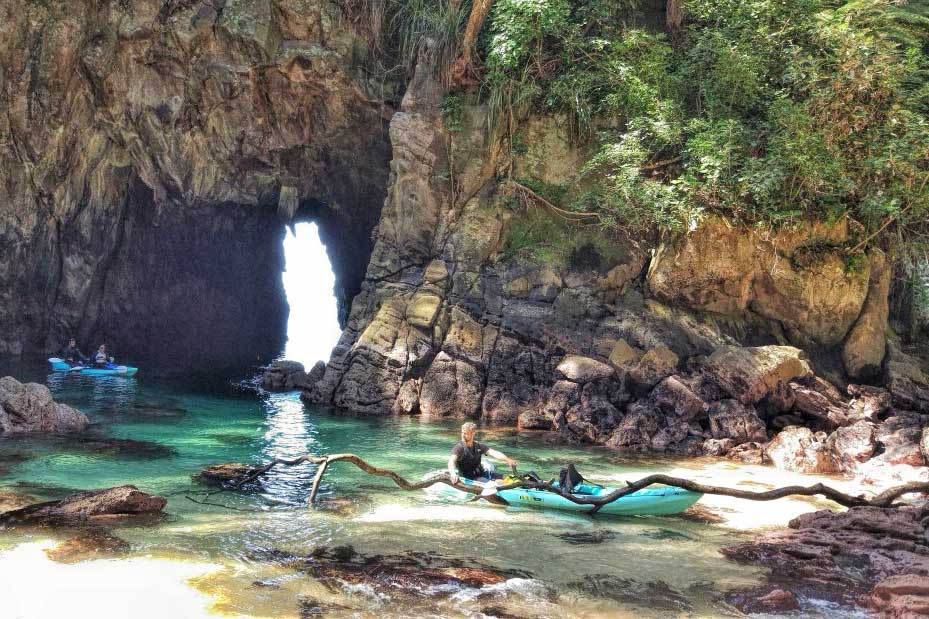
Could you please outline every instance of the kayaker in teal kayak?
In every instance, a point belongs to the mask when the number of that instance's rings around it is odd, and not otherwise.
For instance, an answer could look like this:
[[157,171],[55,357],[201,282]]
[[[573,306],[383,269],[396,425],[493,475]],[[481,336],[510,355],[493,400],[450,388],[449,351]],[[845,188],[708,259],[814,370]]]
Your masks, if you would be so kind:
[[507,456],[501,452],[475,440],[476,432],[476,424],[468,422],[461,426],[461,439],[453,448],[448,463],[448,470],[452,483],[458,483],[459,476],[473,480],[486,480],[503,478],[502,476],[485,467],[481,460],[483,455],[503,461],[512,467],[516,467],[517,461]]
[[107,355],[106,348],[105,344],[101,344],[97,352],[94,357],[94,365],[100,368],[105,368],[114,361],[113,357]]
[[89,360],[77,347],[75,338],[71,337],[69,340],[68,345],[63,348],[61,353],[61,357],[72,366],[82,365],[88,362]]

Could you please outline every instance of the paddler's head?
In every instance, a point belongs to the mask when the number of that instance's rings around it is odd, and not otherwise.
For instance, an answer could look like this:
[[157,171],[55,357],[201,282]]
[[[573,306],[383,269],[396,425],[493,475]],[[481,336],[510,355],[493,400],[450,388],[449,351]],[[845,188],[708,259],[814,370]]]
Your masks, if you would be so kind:
[[476,433],[476,424],[471,422],[467,422],[462,425],[461,430],[461,436],[462,440],[466,445],[470,447],[474,440]]

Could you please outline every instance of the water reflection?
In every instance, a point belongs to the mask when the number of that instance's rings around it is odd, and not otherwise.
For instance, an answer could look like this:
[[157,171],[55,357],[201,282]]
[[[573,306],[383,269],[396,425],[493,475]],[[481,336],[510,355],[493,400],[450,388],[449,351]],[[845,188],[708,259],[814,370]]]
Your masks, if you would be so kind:
[[[280,459],[292,459],[309,452],[318,451],[318,428],[310,420],[304,405],[295,392],[282,394],[269,394],[264,402],[267,417],[262,450],[263,460]],[[304,504],[306,500],[315,470],[315,465],[306,465],[280,467],[272,470],[264,486],[264,496],[275,501],[290,504]]]
[[132,406],[136,399],[138,387],[136,380],[130,377],[114,376],[98,376],[84,375],[77,372],[52,372],[47,376],[46,383],[56,399],[65,399],[76,404],[81,407],[89,408],[102,413],[120,412]]

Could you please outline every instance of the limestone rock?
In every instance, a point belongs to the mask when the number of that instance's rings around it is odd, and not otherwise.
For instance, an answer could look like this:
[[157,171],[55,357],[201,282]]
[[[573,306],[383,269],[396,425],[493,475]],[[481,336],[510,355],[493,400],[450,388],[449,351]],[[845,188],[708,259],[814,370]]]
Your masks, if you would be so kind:
[[61,500],[35,504],[19,509],[0,514],[0,525],[56,525],[78,523],[106,522],[115,519],[160,514],[167,501],[164,497],[148,494],[131,485],[125,485],[103,490],[96,490],[72,494]]
[[813,342],[829,346],[840,342],[859,315],[867,292],[870,267],[859,271],[847,271],[843,258],[838,252],[816,252],[807,248],[844,243],[848,237],[847,224],[843,219],[830,224],[814,224],[771,232],[746,231],[719,217],[708,217],[693,231],[665,241],[656,250],[646,278],[650,289],[658,298],[677,305],[729,315],[750,311],[781,323],[794,343],[803,345]]
[[288,391],[298,389],[310,389],[322,378],[325,372],[326,362],[318,361],[309,373],[305,372],[303,364],[295,361],[283,360],[276,360],[270,364],[262,375],[261,384],[263,388],[269,391]]
[[476,418],[480,415],[483,390],[483,379],[475,367],[463,361],[451,358],[448,354],[441,352],[435,358],[424,376],[419,401],[421,415],[429,417],[457,417]]
[[738,461],[747,464],[761,465],[767,462],[765,454],[765,446],[757,442],[748,442],[736,446],[727,452],[726,456],[728,459]]
[[570,408],[567,412],[555,417],[554,426],[567,439],[574,442],[601,443],[606,441],[621,418],[619,411],[605,398],[601,396],[594,396]]
[[798,595],[831,601],[848,606],[868,601],[881,617],[906,617],[925,616],[927,577],[929,573],[929,555],[925,532],[926,509],[920,508],[885,509],[870,507],[855,507],[843,512],[824,510],[801,515],[790,522],[790,529],[764,532],[756,536],[753,541],[724,549],[722,554],[738,562],[770,569],[769,582]]
[[786,383],[797,377],[811,375],[811,369],[803,357],[802,350],[788,346],[768,346],[749,348],[734,346],[723,346],[714,351],[704,362],[704,372],[732,397],[746,404],[755,404],[775,389],[779,383]]
[[609,355],[609,362],[618,368],[623,368],[630,367],[635,364],[641,356],[642,353],[631,346],[623,339],[619,339],[613,347]]
[[901,409],[929,413],[929,381],[915,358],[903,352],[895,346],[891,345],[888,354],[889,358],[886,367],[886,384],[891,393],[894,406]]
[[874,426],[871,422],[862,420],[852,425],[839,428],[828,437],[826,445],[827,449],[831,454],[832,459],[842,471],[851,473],[855,471],[859,464],[864,462],[871,458],[875,451],[876,445]]
[[639,405],[631,405],[628,413],[616,426],[606,441],[607,447],[630,449],[640,449],[651,445],[652,438],[658,431],[661,422],[656,412],[647,407]]
[[901,411],[877,425],[875,431],[875,438],[883,449],[883,453],[879,454],[879,459],[889,464],[897,465],[926,466],[926,461],[921,448],[923,432],[923,428],[927,425],[922,416]]
[[765,426],[753,408],[733,399],[728,399],[711,404],[709,408],[709,421],[712,437],[716,439],[732,439],[737,444],[754,441],[759,442],[767,442],[767,435]]
[[821,426],[831,430],[849,423],[849,404],[834,386],[821,378],[814,376],[802,380],[790,382],[790,386],[794,396],[794,413],[801,413]]
[[707,439],[703,442],[703,454],[710,456],[725,456],[735,445],[735,441],[730,438],[717,439],[713,438]]
[[847,391],[852,397],[847,409],[847,416],[850,421],[867,420],[875,423],[882,414],[890,408],[892,401],[891,394],[886,389],[864,385],[856,385],[852,384],[847,386]]
[[661,411],[668,415],[672,415],[686,421],[700,418],[704,416],[708,408],[707,404],[676,376],[669,376],[660,382],[653,390],[649,396],[649,400],[655,404]]
[[556,369],[560,373],[566,378],[571,381],[582,384],[611,377],[614,373],[613,368],[607,364],[590,358],[577,355],[568,355],[561,360]]
[[869,605],[882,617],[897,619],[913,619],[929,616],[929,575],[904,574],[889,577],[879,582],[874,588],[869,599]]
[[885,335],[889,310],[888,300],[892,273],[884,255],[880,250],[874,250],[870,256],[870,281],[866,300],[858,319],[846,338],[842,351],[842,358],[847,374],[853,378],[869,379],[880,375],[886,348]]
[[648,389],[653,387],[660,381],[674,372],[679,362],[678,356],[666,346],[659,346],[647,351],[629,371],[628,375],[631,380],[642,388]]
[[836,472],[837,468],[825,443],[826,437],[824,433],[815,434],[809,429],[804,427],[790,426],[778,433],[768,444],[765,450],[765,456],[775,466],[784,470],[805,473],[812,473],[819,474]]
[[32,383],[23,384],[12,377],[8,376],[0,379],[0,436],[33,433],[68,433],[84,431],[90,420],[82,413],[66,405],[54,402],[50,391],[43,385]]

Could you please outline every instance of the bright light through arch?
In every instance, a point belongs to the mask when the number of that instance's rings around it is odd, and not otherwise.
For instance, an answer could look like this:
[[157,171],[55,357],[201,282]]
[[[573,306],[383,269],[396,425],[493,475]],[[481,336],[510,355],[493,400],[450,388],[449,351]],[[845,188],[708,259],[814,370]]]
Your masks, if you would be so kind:
[[295,234],[287,233],[284,240],[285,266],[282,278],[290,309],[284,358],[304,363],[308,371],[319,359],[328,362],[329,356],[341,333],[337,319],[337,303],[334,294],[334,276],[325,247],[320,240],[316,223],[298,223],[295,227]]

